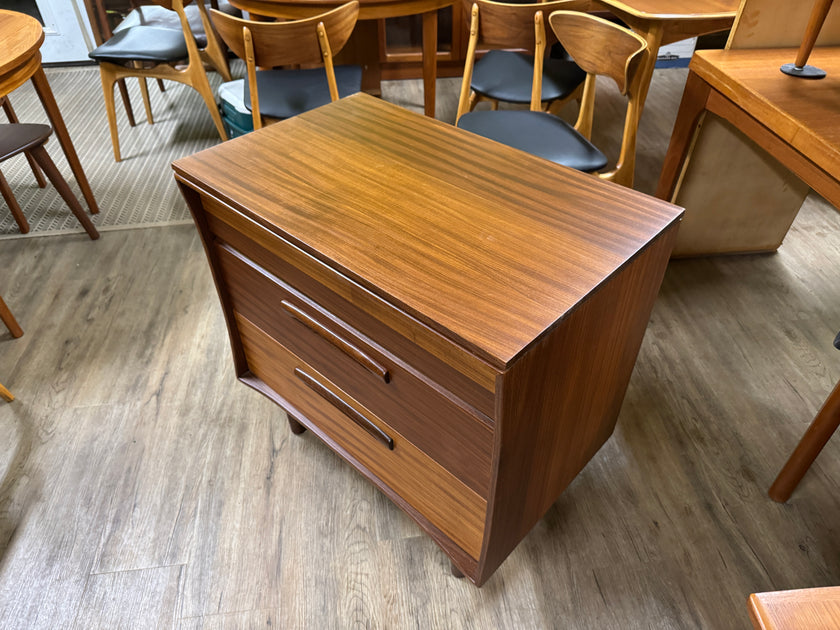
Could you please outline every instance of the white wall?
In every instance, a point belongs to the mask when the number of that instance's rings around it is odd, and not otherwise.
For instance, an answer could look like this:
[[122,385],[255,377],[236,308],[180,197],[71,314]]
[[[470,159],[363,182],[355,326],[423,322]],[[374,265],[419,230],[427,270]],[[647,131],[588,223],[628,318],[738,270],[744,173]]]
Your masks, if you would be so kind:
[[44,21],[45,40],[41,49],[43,63],[85,61],[89,59],[87,55],[95,46],[94,40],[83,0],[35,0]]

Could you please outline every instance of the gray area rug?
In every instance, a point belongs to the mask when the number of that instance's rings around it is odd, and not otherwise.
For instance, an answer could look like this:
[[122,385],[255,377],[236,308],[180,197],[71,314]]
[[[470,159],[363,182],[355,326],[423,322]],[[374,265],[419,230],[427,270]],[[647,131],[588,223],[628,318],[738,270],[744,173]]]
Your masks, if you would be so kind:
[[[150,88],[154,125],[148,124],[136,80],[127,80],[137,126],[130,127],[117,93],[117,119],[123,160],[119,163],[114,162],[98,69],[95,65],[65,68],[46,68],[46,74],[100,209],[92,221],[101,230],[189,222],[189,213],[175,185],[170,165],[172,161],[218,143],[220,139],[200,96],[191,88],[167,81],[164,93],[151,81]],[[30,235],[83,231],[53,187],[38,188],[28,164],[22,155],[3,162],[2,169],[31,227]],[[20,122],[49,122],[32,84],[28,82],[9,96]],[[45,147],[86,209],[81,193],[57,140],[52,136]],[[0,208],[0,238],[20,237],[19,229],[4,203]],[[214,88],[222,81],[212,72],[209,77]]]

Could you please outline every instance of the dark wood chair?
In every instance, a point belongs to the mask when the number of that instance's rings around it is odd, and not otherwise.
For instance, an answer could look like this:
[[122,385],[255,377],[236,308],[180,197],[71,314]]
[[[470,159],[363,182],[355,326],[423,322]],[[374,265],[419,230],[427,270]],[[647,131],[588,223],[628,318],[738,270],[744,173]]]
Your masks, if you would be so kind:
[[[780,502],[787,501],[816,458],[840,424],[840,382],[838,382],[778,475],[768,492],[769,496],[775,501]],[[840,350],[840,332],[834,339],[834,346]]]
[[[0,318],[9,330],[12,336],[16,338],[22,336],[23,332],[9,309],[1,297],[0,298]],[[0,397],[9,402],[15,399],[9,390],[0,383]]]
[[[92,240],[99,238],[99,234],[67,183],[51,159],[44,146],[52,131],[48,125],[34,124],[10,123],[11,124],[0,124],[0,163],[14,156],[24,152],[31,156],[55,187]],[[8,183],[0,171],[0,188],[22,233],[27,233],[30,229],[27,221],[15,199]]]
[[[121,79],[138,76],[149,123],[153,121],[146,83],[147,78],[166,79],[186,84],[194,89],[201,95],[222,139],[226,141],[227,137],[204,67],[204,58],[197,44],[184,9],[184,3],[191,0],[155,0],[156,5],[175,12],[180,23],[180,29],[139,24],[119,30],[108,40],[89,54],[99,65],[115,160],[121,160],[114,99],[114,84]],[[197,8],[207,33],[213,33],[204,3],[198,1]],[[225,78],[231,78],[227,71]]]
[[[248,79],[244,83],[244,101],[252,113],[254,129],[260,129],[266,122],[285,119],[359,91],[361,87],[362,69],[358,66],[333,66],[333,56],[343,48],[354,28],[358,17],[359,3],[353,0],[332,10],[305,19],[276,22],[259,22],[236,18],[215,10],[210,10],[214,26],[232,52],[246,61]],[[303,69],[257,69],[310,64],[323,63],[323,67]]]
[[[520,5],[503,4],[486,0],[479,0],[472,5],[470,37],[456,123],[458,127],[581,171],[597,174],[601,178],[632,187],[635,162],[635,148],[639,114],[639,68],[648,51],[644,39],[624,27],[596,16],[576,11],[554,10],[561,2]],[[469,111],[470,88],[479,34],[509,47],[524,46],[526,37],[535,43],[530,110]],[[541,104],[542,66],[539,62],[547,42],[545,24],[547,11],[550,24],[559,41],[586,74],[579,116],[574,126],[542,110]],[[596,80],[599,75],[612,78],[628,101],[620,153],[614,167],[607,172],[608,159],[590,140],[593,122]]]

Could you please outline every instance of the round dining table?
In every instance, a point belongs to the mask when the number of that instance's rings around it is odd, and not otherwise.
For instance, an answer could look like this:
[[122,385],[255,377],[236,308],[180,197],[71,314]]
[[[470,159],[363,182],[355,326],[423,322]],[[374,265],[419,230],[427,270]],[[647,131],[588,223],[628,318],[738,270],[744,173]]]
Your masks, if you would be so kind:
[[[453,4],[455,0],[359,0],[360,8],[358,20],[372,20],[422,14],[422,44],[424,103],[424,111],[427,116],[434,117],[435,111],[437,68],[437,10]],[[253,15],[296,19],[306,17],[332,9],[342,4],[341,0],[229,0],[234,6]]]
[[98,207],[60,111],[42,67],[40,49],[45,37],[42,25],[34,18],[26,14],[7,10],[0,10],[0,93],[0,97],[6,96],[27,81],[31,80],[89,208],[92,213],[98,213]]

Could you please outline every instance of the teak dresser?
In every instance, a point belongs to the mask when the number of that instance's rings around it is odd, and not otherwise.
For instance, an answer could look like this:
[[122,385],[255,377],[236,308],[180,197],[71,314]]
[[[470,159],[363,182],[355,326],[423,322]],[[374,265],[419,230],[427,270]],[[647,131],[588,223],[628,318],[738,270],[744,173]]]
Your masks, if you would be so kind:
[[175,162],[176,177],[202,237],[227,322],[238,377],[285,408],[294,433],[310,429],[410,515],[447,553],[454,569],[479,585],[486,581],[612,433],[683,211],[665,202],[553,164],[361,94],[337,102]]

